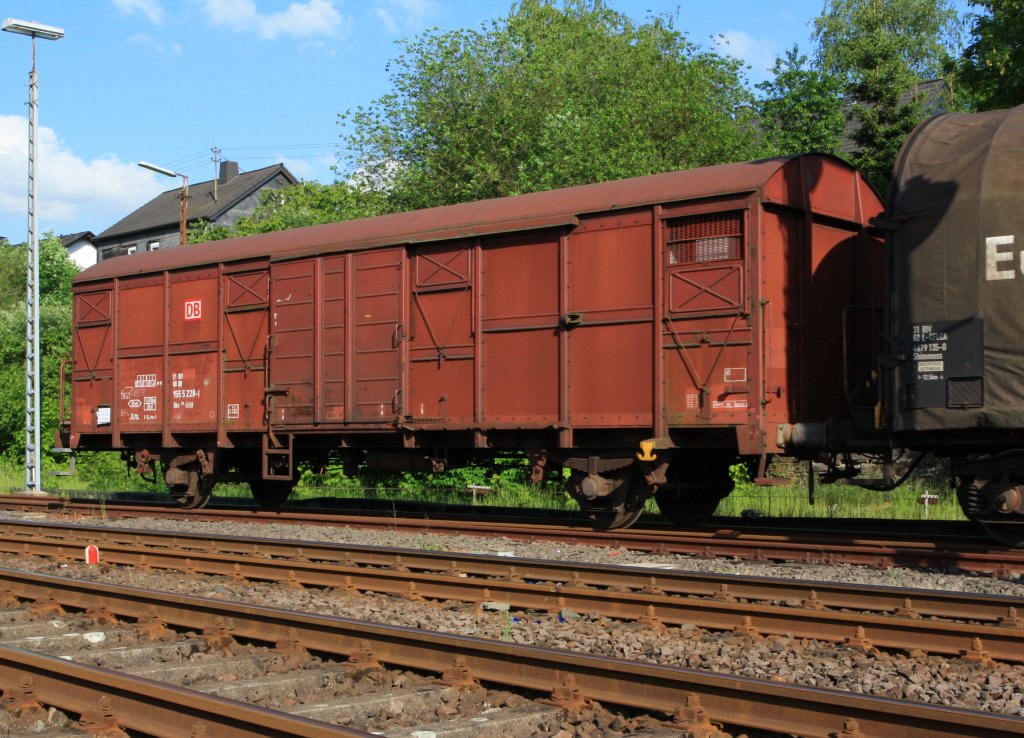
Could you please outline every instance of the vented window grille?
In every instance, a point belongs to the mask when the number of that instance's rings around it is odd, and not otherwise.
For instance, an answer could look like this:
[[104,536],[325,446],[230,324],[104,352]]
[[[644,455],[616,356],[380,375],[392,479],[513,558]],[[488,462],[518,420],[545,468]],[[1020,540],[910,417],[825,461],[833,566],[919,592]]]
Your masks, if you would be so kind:
[[672,219],[666,222],[668,265],[671,266],[740,259],[742,255],[743,221],[742,211],[706,214]]

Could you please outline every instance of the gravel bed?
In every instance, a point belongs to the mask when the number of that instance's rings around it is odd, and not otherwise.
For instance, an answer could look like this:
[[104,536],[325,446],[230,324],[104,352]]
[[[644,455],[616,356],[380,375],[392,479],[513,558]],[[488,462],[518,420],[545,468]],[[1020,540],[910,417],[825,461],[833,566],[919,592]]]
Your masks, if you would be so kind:
[[[36,558],[4,557],[4,565],[29,570],[337,616],[609,656],[888,697],[1024,716],[1024,668],[1005,664],[986,666],[964,660],[895,652],[868,652],[824,642],[780,636],[753,639],[739,634],[710,632],[694,626],[659,628],[607,620],[595,614],[564,611],[558,615],[498,610],[482,612],[464,603],[419,603],[383,595],[352,596],[340,590],[295,590],[281,585],[237,582],[225,577],[194,578],[115,567],[60,564]],[[307,526],[189,522],[137,518],[109,523],[111,527],[171,529],[189,532],[397,546],[418,549],[462,551],[599,563],[668,565],[693,570],[976,592],[1022,595],[1024,587],[1019,576],[1005,578],[896,569],[881,571],[848,566],[777,565],[634,553],[627,550],[479,538]]]
[[[881,570],[842,564],[826,565],[752,562],[731,558],[708,558],[683,555],[663,555],[612,548],[544,542],[529,543],[503,538],[337,527],[252,523],[190,521],[139,517],[106,521],[108,527],[177,531],[218,536],[228,535],[403,548],[473,553],[607,565],[668,567],[688,571],[772,577],[787,577],[791,579],[916,588],[970,593],[1024,596],[1024,576],[1018,573],[1003,577],[976,573],[929,571],[900,568]],[[98,520],[83,518],[81,522],[87,525],[100,525]],[[17,518],[16,514],[0,512],[0,517]]]

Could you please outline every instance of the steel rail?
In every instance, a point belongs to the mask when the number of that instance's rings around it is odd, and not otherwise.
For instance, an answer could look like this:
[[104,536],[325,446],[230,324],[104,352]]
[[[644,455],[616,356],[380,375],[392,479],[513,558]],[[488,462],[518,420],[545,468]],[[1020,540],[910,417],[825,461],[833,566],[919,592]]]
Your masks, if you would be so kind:
[[1012,573],[1024,571],[1024,549],[1009,549],[992,542],[946,542],[907,538],[870,537],[858,532],[845,540],[832,534],[797,531],[772,535],[761,531],[721,528],[714,530],[629,530],[597,531],[581,526],[536,525],[439,518],[424,518],[315,513],[291,509],[272,511],[249,508],[206,508],[202,510],[183,510],[175,506],[115,504],[92,501],[57,501],[52,498],[0,497],[0,506],[56,512],[72,512],[111,517],[154,515],[199,520],[262,522],[380,528],[437,534],[498,535],[522,541],[550,540],[564,543],[620,547],[657,552],[816,564],[846,563],[882,567],[940,568],[964,571]]
[[[786,635],[894,649],[917,649],[932,653],[959,655],[984,650],[994,660],[1024,662],[1024,624],[1011,616],[1016,606],[1024,613],[1024,598],[977,596],[991,609],[1000,602],[1003,622],[996,624],[950,622],[903,615],[826,610],[815,588],[819,583],[804,583],[802,592],[791,583],[785,584],[787,594],[802,596],[805,605],[798,607],[737,601],[733,589],[736,577],[718,577],[719,588],[704,597],[679,596],[693,594],[676,585],[671,572],[614,571],[604,567],[586,567],[589,584],[612,585],[632,584],[633,592],[594,588],[573,575],[579,569],[539,561],[515,562],[489,560],[483,578],[470,578],[465,571],[483,558],[432,554],[430,561],[448,573],[409,570],[408,561],[421,558],[413,550],[392,551],[390,569],[361,567],[334,546],[256,539],[206,539],[194,534],[190,535],[29,524],[0,525],[0,530],[17,529],[24,535],[0,538],[0,552],[68,557],[69,539],[101,544],[105,562],[269,581],[478,603],[492,599],[510,607],[558,612],[565,608],[584,612],[595,611],[612,618],[679,624],[687,623],[715,630],[741,630],[762,635]],[[969,611],[971,596],[948,593],[946,599]],[[883,603],[906,602],[907,589],[883,595]],[[851,593],[859,588],[844,584],[835,589]],[[806,602],[811,590],[815,590],[815,602]],[[859,596],[862,604],[870,598],[862,591]],[[333,561],[316,561],[328,553]],[[764,589],[771,580],[759,580]],[[365,546],[361,553],[373,555]],[[265,558],[275,554],[284,558]]]
[[459,573],[478,577],[509,578],[510,574],[526,581],[540,581],[579,587],[603,587],[639,590],[657,588],[670,595],[705,597],[728,595],[740,600],[779,601],[808,598],[812,589],[821,607],[895,613],[907,608],[907,600],[919,616],[996,623],[1006,620],[1009,608],[1024,608],[1024,598],[905,588],[735,575],[714,574],[656,568],[603,565],[478,554],[242,536],[216,536],[200,533],[104,527],[92,525],[0,520],[0,533],[37,541],[48,537],[83,546],[91,544],[173,547],[198,551],[232,553],[247,557],[305,560],[343,565],[387,567],[437,573],[452,572],[453,563]]
[[[156,681],[15,648],[0,646],[0,683],[4,688],[5,697],[27,686],[36,702],[76,714],[103,713],[112,717],[118,726],[160,738],[177,738],[190,735],[208,735],[224,738],[299,736],[306,738],[369,738],[370,733],[313,720]],[[26,685],[25,676],[32,680]]]
[[1024,718],[949,708],[745,678],[439,633],[188,596],[0,569],[0,587],[21,599],[52,598],[65,607],[82,609],[103,604],[115,616],[137,619],[154,615],[166,623],[191,630],[227,625],[236,637],[273,643],[286,637],[297,639],[307,650],[348,657],[358,653],[365,664],[368,659],[392,666],[441,673],[454,667],[481,682],[544,692],[565,685],[566,675],[572,675],[584,698],[671,715],[696,696],[714,721],[751,728],[825,738],[856,726],[863,737],[922,738],[933,735],[976,737],[1024,735]]

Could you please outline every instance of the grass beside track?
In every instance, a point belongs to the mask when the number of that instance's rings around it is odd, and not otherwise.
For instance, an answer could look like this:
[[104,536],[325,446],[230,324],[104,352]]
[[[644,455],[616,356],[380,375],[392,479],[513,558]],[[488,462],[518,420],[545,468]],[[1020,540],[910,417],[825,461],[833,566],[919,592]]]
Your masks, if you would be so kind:
[[[524,483],[526,468],[513,463],[497,471],[473,468],[442,475],[403,474],[350,478],[333,469],[324,474],[303,473],[291,499],[334,497],[345,499],[373,499],[442,504],[467,504],[490,507],[574,510],[576,505],[557,483],[534,486]],[[877,492],[845,484],[816,484],[814,504],[809,501],[806,482],[760,488],[749,481],[743,467],[733,467],[736,490],[719,504],[715,514],[722,517],[739,517],[746,511],[754,511],[768,518],[852,518],[908,520],[965,520],[953,490],[935,478],[910,482],[891,492]],[[55,496],[90,495],[107,499],[115,492],[134,491],[151,493],[164,491],[163,485],[146,482],[134,474],[129,475],[116,454],[87,454],[80,459],[78,473],[72,476],[44,475],[43,488]],[[0,462],[0,493],[16,493],[24,490],[23,466]],[[218,484],[214,491],[215,499],[251,499],[247,484]],[[645,510],[657,514],[656,502],[649,500]],[[57,469],[57,463],[48,466],[47,472]],[[930,496],[927,506],[923,501],[924,494]]]

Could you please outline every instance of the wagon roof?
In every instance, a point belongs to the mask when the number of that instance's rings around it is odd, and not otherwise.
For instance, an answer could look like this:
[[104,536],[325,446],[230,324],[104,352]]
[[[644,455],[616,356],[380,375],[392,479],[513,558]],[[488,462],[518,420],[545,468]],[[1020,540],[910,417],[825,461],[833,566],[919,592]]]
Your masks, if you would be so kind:
[[[655,204],[759,191],[782,168],[800,157],[784,157],[672,172],[521,195],[306,227],[291,230],[253,235],[204,244],[108,259],[80,273],[75,282],[85,282],[189,267],[265,257],[282,258],[331,249],[351,250],[379,246],[419,243],[570,224],[581,214],[619,210]],[[810,155],[850,168],[835,157]]]
[[[933,235],[938,245],[967,243],[978,231],[978,220],[991,221],[1001,216],[1015,225],[1019,223],[1020,209],[1014,205],[1006,207],[1005,199],[1016,201],[1020,194],[1024,175],[1019,164],[1024,145],[1024,104],[1014,108],[973,114],[949,113],[932,117],[914,129],[902,147],[896,163],[893,194],[890,205],[891,216],[929,218],[930,228],[917,230],[901,229],[895,233],[898,240],[914,239],[913,249],[919,247],[917,240],[924,240]],[[952,241],[949,232],[937,230],[939,226],[963,230]],[[984,211],[993,203],[998,203],[991,213]],[[1008,224],[1006,233],[1014,233],[1012,225]]]

